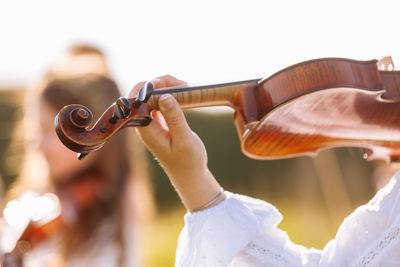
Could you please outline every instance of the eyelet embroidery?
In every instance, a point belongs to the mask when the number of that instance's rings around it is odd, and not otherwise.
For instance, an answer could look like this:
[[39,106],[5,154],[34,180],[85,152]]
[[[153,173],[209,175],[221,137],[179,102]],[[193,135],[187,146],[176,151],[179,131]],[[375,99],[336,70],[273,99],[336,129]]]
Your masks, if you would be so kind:
[[296,267],[299,265],[295,265],[283,256],[282,255],[271,250],[263,247],[254,243],[250,243],[247,247],[249,249],[248,253],[249,252],[255,256],[257,256],[253,254],[268,256],[268,260],[273,260],[277,263],[281,264],[283,266],[292,267]]
[[382,252],[397,239],[400,234],[400,227],[394,227],[389,233],[385,235],[383,239],[371,250],[366,253],[364,257],[360,260],[356,266],[359,267],[366,267],[373,263],[377,255],[378,255]]

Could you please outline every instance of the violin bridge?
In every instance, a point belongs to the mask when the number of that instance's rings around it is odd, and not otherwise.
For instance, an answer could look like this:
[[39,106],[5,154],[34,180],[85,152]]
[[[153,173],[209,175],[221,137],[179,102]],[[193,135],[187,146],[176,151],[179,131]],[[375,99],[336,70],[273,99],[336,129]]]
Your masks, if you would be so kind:
[[377,66],[378,64],[378,69],[382,71],[393,71],[395,68],[393,61],[391,56],[385,56],[378,61]]

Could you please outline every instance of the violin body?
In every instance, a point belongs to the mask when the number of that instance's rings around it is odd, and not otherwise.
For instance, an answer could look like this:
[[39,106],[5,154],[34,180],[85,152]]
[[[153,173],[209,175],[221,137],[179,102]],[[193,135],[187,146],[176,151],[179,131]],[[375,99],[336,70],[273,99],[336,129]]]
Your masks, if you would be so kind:
[[[239,136],[243,153],[251,158],[267,160],[301,156],[306,155],[313,156],[320,150],[336,147],[360,147],[366,149],[365,158],[370,159],[381,159],[392,161],[400,160],[400,71],[383,71],[377,68],[377,60],[360,61],[338,58],[323,58],[300,63],[282,70],[267,78],[213,85],[164,88],[151,91],[143,87],[138,97],[126,100],[124,105],[116,103],[109,108],[93,126],[91,113],[86,107],[71,105],[63,108],[56,117],[56,131],[62,142],[72,150],[85,154],[100,148],[117,132],[127,126],[144,126],[151,122],[151,110],[158,110],[158,97],[166,93],[172,94],[183,108],[224,105],[235,109],[234,120]],[[121,110],[129,110],[124,116],[119,115],[117,120],[115,114],[121,114]]]
[[262,81],[255,89],[254,99],[258,99],[258,106],[253,103],[244,107],[257,107],[251,111],[247,110],[236,114],[235,120],[241,140],[242,151],[251,158],[262,159],[274,159],[308,155],[312,156],[322,149],[337,147],[360,147],[368,149],[365,155],[368,159],[381,159],[394,161],[400,158],[400,72],[392,71],[378,71],[376,60],[368,61],[357,61],[333,58],[308,61],[287,68]]

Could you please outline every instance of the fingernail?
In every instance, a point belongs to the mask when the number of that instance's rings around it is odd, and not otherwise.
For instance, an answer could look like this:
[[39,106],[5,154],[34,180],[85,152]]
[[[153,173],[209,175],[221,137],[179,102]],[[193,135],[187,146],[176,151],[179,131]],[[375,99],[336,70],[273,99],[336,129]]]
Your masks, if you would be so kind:
[[168,94],[165,94],[161,95],[159,99],[160,107],[166,109],[172,108],[173,104],[173,99],[172,95]]

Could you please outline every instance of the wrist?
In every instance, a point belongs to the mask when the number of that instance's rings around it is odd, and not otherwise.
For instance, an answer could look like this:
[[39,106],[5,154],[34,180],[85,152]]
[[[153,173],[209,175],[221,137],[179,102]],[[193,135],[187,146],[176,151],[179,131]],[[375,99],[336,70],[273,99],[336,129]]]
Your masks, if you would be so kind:
[[[191,171],[190,175],[182,176],[175,175],[174,177],[170,177],[171,182],[179,195],[183,203],[187,210],[191,211],[196,210],[204,206],[215,198],[221,191],[221,187],[207,167],[202,170],[197,171]],[[212,205],[217,204],[224,199],[218,199],[211,203],[209,207]]]
[[221,202],[226,199],[226,195],[223,188],[221,187],[220,186],[220,190],[216,196],[211,200],[207,203],[200,207],[195,209],[187,210],[191,213],[192,213],[208,209],[209,208],[213,207],[217,205]]

